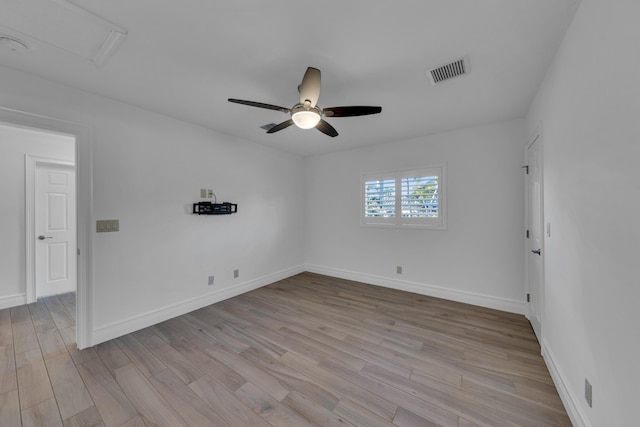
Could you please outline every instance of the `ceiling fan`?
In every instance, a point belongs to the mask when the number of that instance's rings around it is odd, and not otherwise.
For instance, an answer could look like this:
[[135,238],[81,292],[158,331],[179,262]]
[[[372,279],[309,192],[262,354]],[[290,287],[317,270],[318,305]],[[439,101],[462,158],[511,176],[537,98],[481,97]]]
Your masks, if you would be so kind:
[[308,67],[298,88],[300,96],[300,101],[291,108],[287,108],[274,105],[251,101],[229,98],[228,101],[235,103],[256,107],[280,111],[285,113],[289,113],[291,117],[287,120],[268,129],[266,133],[274,133],[286,128],[294,124],[300,128],[305,129],[315,128],[327,135],[333,137],[338,135],[337,130],[322,118],[325,117],[342,117],[359,116],[381,113],[381,107],[377,106],[348,106],[321,108],[317,106],[320,91],[321,81],[321,75],[320,70],[312,67]]

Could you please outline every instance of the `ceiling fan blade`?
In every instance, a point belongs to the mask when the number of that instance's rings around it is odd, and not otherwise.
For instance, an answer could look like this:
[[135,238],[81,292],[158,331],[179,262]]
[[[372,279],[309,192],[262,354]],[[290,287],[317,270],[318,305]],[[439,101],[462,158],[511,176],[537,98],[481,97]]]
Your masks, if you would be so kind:
[[270,128],[267,132],[268,133],[274,133],[284,129],[294,124],[293,119],[289,119],[285,121]]
[[323,112],[326,117],[341,117],[360,116],[365,115],[376,114],[381,112],[382,108],[378,106],[343,106],[339,107],[334,107],[324,108]]
[[316,130],[317,129],[322,132],[331,137],[335,137],[339,134],[338,133],[334,127],[329,124],[329,123],[322,119],[321,119],[316,126]]
[[236,99],[229,98],[228,100],[229,102],[241,104],[256,107],[274,110],[280,111],[286,113],[290,112],[289,108],[282,107],[274,105],[251,101]]
[[308,67],[305,73],[302,81],[298,88],[300,95],[300,103],[304,104],[307,100],[311,103],[311,107],[315,107],[319,97],[321,82],[321,71],[312,67]]

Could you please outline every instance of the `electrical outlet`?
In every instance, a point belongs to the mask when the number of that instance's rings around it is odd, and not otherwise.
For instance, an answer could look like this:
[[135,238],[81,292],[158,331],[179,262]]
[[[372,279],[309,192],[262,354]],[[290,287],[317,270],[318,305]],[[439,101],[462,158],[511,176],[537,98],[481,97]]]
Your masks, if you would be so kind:
[[214,284],[214,277],[213,275],[208,277],[208,285],[210,286]]
[[207,198],[213,198],[213,196],[214,194],[212,189],[208,189],[207,192]]
[[396,273],[398,274],[402,274],[403,267],[401,266],[396,266]]
[[588,380],[589,379],[585,378],[585,398],[590,408],[591,406],[592,408],[592,386]]
[[233,272],[233,276],[234,278],[238,278],[239,276],[239,269],[235,269]]

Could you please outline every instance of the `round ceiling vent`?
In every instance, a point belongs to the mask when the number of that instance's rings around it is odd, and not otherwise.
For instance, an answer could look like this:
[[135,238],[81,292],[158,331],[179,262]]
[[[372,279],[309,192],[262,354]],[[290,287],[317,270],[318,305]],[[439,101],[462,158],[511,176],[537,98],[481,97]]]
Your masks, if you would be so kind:
[[13,52],[22,52],[28,50],[28,45],[24,42],[9,36],[0,35],[0,46]]

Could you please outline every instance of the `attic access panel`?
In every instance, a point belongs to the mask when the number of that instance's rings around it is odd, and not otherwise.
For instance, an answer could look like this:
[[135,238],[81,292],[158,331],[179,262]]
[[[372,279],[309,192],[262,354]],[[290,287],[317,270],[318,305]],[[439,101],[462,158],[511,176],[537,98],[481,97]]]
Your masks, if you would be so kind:
[[0,35],[12,36],[26,41],[31,45],[43,45],[50,46],[90,61],[100,67],[106,63],[127,34],[125,30],[90,12],[65,0],[1,0],[0,5]]

